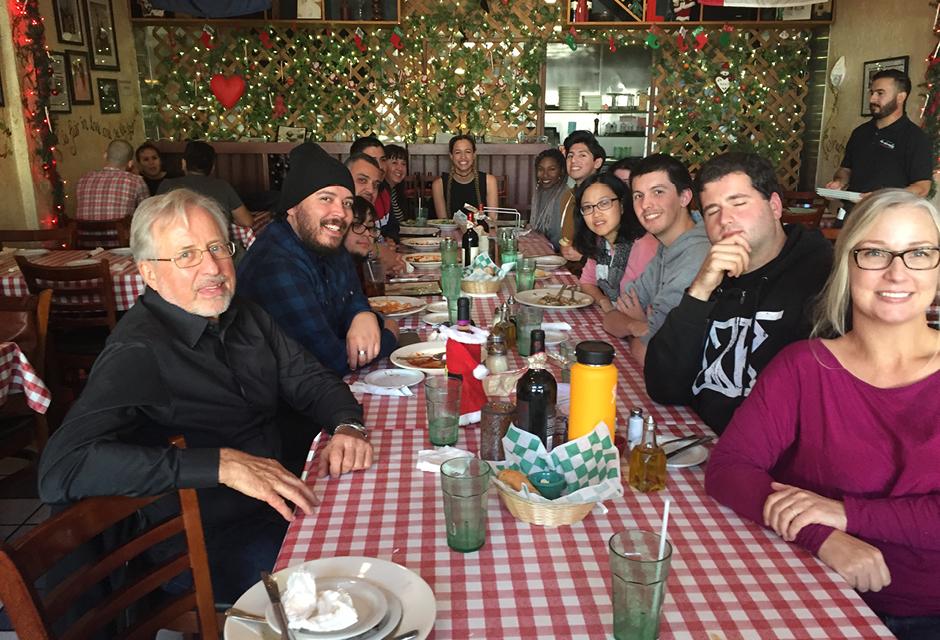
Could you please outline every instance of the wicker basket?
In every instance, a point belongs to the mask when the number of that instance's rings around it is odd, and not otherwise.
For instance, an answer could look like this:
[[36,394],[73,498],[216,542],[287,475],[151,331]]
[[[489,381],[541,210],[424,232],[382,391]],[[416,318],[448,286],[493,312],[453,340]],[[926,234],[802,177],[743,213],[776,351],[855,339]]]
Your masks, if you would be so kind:
[[502,285],[503,280],[461,280],[461,287],[464,292],[478,294],[488,294],[500,292],[499,291]]
[[584,519],[597,503],[593,502],[577,504],[567,503],[545,503],[530,501],[516,493],[496,484],[501,500],[512,515],[523,522],[550,527],[554,527],[576,523]]

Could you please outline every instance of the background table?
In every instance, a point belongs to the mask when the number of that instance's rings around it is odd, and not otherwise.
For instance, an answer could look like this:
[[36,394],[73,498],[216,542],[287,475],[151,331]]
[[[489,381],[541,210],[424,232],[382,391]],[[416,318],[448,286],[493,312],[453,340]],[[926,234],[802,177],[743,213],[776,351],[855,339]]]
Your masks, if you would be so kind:
[[[846,582],[808,553],[722,507],[705,494],[703,469],[670,470],[667,490],[653,495],[638,494],[626,485],[624,498],[606,502],[607,514],[598,508],[581,523],[553,529],[518,522],[502,505],[494,488],[489,497],[487,542],[479,552],[462,555],[447,548],[438,475],[416,471],[416,452],[428,446],[422,385],[413,398],[362,396],[377,456],[373,468],[336,479],[310,480],[323,501],[314,514],[293,520],[277,561],[277,569],[322,557],[361,555],[384,558],[412,569],[429,582],[437,598],[438,610],[433,638],[599,638],[608,636],[612,619],[606,543],[611,534],[626,527],[658,530],[665,497],[672,497],[669,535],[674,551],[663,616],[663,638],[751,639],[782,638],[889,638],[893,637]],[[606,339],[615,345],[620,382],[617,405],[621,423],[628,408],[638,404],[657,419],[665,436],[709,432],[689,409],[656,405],[646,396],[640,369],[631,360],[622,342],[605,336],[597,307],[546,313],[547,319],[569,321],[573,340]],[[489,320],[498,298],[476,298],[471,315],[479,325]],[[461,429],[458,447],[477,452],[479,426]],[[537,238],[530,238],[521,247],[529,255],[544,253]],[[405,328],[418,328],[418,315],[403,321]],[[390,366],[384,361],[360,373]]]
[[9,393],[23,392],[28,406],[34,411],[41,414],[45,414],[51,402],[51,393],[45,384],[38,376],[30,363],[17,344],[13,342],[0,342],[0,405],[4,404]]

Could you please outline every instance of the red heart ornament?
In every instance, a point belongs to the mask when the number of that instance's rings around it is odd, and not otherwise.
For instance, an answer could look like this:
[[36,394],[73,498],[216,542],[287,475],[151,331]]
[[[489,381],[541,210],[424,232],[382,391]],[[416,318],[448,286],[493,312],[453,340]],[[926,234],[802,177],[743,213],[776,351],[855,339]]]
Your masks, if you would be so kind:
[[246,85],[244,80],[240,75],[235,75],[228,77],[221,74],[215,74],[210,81],[210,88],[212,92],[226,110],[234,107],[245,92]]

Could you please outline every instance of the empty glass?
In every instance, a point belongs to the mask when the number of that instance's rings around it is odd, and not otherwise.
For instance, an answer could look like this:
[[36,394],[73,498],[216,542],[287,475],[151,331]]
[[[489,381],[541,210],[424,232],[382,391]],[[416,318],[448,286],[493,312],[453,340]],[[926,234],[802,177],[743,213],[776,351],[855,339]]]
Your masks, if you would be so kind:
[[453,550],[465,553],[474,551],[484,546],[486,535],[486,504],[491,473],[491,469],[487,462],[472,457],[460,457],[443,462],[441,466],[441,484],[448,546]]
[[516,263],[516,292],[526,291],[534,288],[535,278],[536,262],[534,258],[523,258]]
[[461,380],[450,378],[445,375],[430,375],[426,378],[425,387],[426,408],[427,414],[429,439],[432,445],[440,446],[456,444],[458,439],[461,393]]
[[660,617],[671,560],[672,546],[666,541],[661,557],[659,553],[660,536],[652,532],[637,530],[625,530],[612,536],[609,541],[609,559],[612,578],[613,625],[615,640],[655,640],[659,637]]

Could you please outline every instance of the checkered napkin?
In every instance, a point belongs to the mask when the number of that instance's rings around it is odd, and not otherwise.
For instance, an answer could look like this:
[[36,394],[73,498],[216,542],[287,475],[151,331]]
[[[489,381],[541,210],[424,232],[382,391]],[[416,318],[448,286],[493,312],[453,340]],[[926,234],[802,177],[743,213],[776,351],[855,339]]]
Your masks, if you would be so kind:
[[[620,473],[620,463],[618,453],[611,440],[609,428],[600,422],[591,433],[558,446],[548,453],[539,438],[512,425],[503,439],[505,461],[491,462],[497,473],[504,469],[517,469],[528,475],[536,472],[550,470],[564,475],[569,487],[578,487],[558,499],[550,501],[539,495],[530,494],[524,485],[520,493],[524,498],[537,502],[567,503],[578,504],[597,502],[622,496],[623,490]],[[512,491],[510,487],[498,480],[493,479],[506,489]]]

